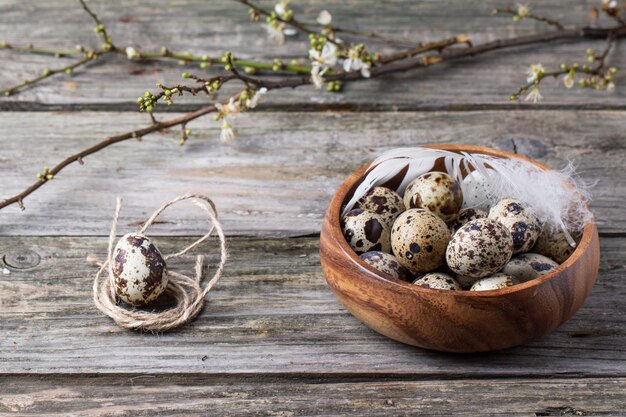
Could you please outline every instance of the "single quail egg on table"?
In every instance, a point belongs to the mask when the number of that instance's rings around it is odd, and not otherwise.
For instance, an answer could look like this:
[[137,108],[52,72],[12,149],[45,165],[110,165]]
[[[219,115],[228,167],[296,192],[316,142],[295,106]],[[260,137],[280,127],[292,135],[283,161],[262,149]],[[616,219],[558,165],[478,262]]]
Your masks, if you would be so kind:
[[360,209],[353,209],[346,214],[342,220],[342,227],[344,236],[346,240],[355,252],[359,255],[369,251],[377,251],[390,252],[391,248],[390,241],[390,230],[381,216],[371,211]]
[[510,198],[505,198],[500,201],[490,209],[488,217],[498,221],[504,225],[509,231],[513,239],[513,243],[514,247],[513,252],[515,254],[527,252],[534,246],[541,232],[542,228],[541,224],[531,207],[521,201]]
[[367,210],[372,211],[381,216],[386,223],[391,228],[395,220],[405,209],[404,203],[401,197],[394,191],[388,188],[379,186],[373,188],[364,195],[357,203],[358,207]]
[[487,212],[478,209],[472,208],[464,208],[460,210],[458,215],[456,219],[449,223],[449,227],[452,234],[453,234],[462,226],[468,222],[480,218],[485,218],[488,216]]
[[391,254],[379,251],[371,251],[360,255],[360,258],[377,270],[398,279],[401,279],[407,281],[411,278],[409,271],[401,265],[396,257]]
[[416,279],[413,284],[423,287],[428,288],[440,289],[449,290],[461,290],[461,286],[450,276],[447,274],[439,272],[432,272],[424,275]]
[[406,208],[423,208],[427,209],[442,219],[446,223],[455,219],[462,205],[463,199],[461,188],[457,181],[448,174],[441,172],[428,172],[411,181],[405,190],[404,201]]
[[498,273],[493,275],[479,280],[472,285],[470,291],[482,291],[500,289],[509,287],[521,283],[518,279],[512,276],[502,273]]
[[484,175],[476,170],[471,172],[464,178],[462,182],[463,196],[464,198],[462,206],[464,208],[472,208],[483,211],[488,212],[490,207],[494,203],[489,190],[489,185]]
[[452,237],[446,251],[446,259],[449,268],[456,273],[465,277],[480,278],[491,275],[500,270],[510,260],[513,250],[513,240],[509,231],[498,221],[488,218],[480,218],[469,222],[462,226]]
[[117,244],[113,252],[112,267],[115,290],[118,296],[125,302],[134,306],[144,306],[157,299],[167,287],[168,279],[165,262],[156,246],[145,236],[135,233],[131,233],[123,236]]
[[393,252],[401,264],[414,274],[433,271],[444,263],[446,247],[450,239],[449,229],[441,219],[429,211],[421,209],[409,209],[401,214],[394,223],[391,234],[391,244]]
[[[553,228],[547,225],[545,225],[532,251],[548,257],[559,263],[559,264],[565,262],[571,255],[575,251],[576,247],[572,247],[568,242],[563,231],[560,229]],[[580,241],[580,234],[575,234],[574,237],[575,241]]]
[[505,266],[502,271],[504,273],[516,277],[522,282],[526,282],[539,277],[549,272],[560,265],[551,259],[539,254],[533,253],[524,253],[512,258]]

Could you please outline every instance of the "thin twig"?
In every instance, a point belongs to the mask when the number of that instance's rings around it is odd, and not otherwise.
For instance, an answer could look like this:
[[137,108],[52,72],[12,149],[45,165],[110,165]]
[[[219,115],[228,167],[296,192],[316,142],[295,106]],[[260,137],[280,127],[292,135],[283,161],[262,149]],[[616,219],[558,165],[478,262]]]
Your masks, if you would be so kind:
[[[280,22],[293,27],[300,30],[305,33],[319,35],[317,32],[311,29],[305,24],[299,21],[294,18],[288,19],[284,19],[283,17],[277,15],[276,20]],[[248,0],[233,0],[236,2],[246,5],[252,9],[260,15],[267,16],[272,16],[272,12],[265,9],[253,3]],[[343,46],[330,36],[326,36],[327,41],[339,46]]]
[[84,50],[82,47],[71,50],[55,50],[35,47],[31,44],[23,46],[11,44],[3,40],[0,44],[0,49],[4,49],[13,51],[18,52],[42,55],[53,56],[59,58],[69,57],[79,55],[84,55]]
[[104,41],[104,43],[114,47],[111,38],[108,34],[105,25],[101,21],[97,15],[88,7],[84,0],[79,0],[83,8],[90,16],[96,24],[95,30],[100,33]]
[[604,49],[600,56],[596,56],[595,58],[598,63],[594,70],[596,73],[603,69],[605,65],[606,58],[607,58],[615,41],[615,37],[612,33],[607,36],[606,44]]
[[560,30],[564,29],[564,27],[559,21],[542,16],[529,13],[523,16],[519,16],[517,11],[513,9],[509,8],[504,8],[500,9],[494,9],[493,14],[509,14],[514,16],[518,16],[519,18],[530,19],[542,22],[554,27]]
[[383,56],[380,58],[379,62],[383,64],[412,57],[423,53],[435,50],[440,51],[449,46],[461,43],[465,43],[471,46],[470,38],[465,35],[459,35],[452,38],[445,39],[417,46],[417,47],[396,53]]
[[67,73],[71,74],[75,69],[92,61],[98,57],[108,53],[108,51],[100,51],[98,52],[90,52],[82,59],[64,67],[55,69],[45,69],[41,75],[31,79],[25,80],[18,84],[4,90],[0,90],[0,94],[6,96],[10,96],[16,91],[25,87],[39,82],[56,74],[63,73]]

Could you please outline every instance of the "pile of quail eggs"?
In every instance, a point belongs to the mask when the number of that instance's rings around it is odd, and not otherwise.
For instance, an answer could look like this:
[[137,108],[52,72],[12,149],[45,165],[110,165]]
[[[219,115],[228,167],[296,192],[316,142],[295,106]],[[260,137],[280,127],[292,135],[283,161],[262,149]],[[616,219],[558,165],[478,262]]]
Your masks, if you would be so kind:
[[362,260],[381,272],[423,287],[450,290],[468,289],[472,291],[490,290],[508,287],[537,278],[551,271],[568,258],[574,249],[567,242],[564,235],[542,225],[530,206],[524,202],[510,198],[495,201],[490,196],[485,179],[478,171],[473,171],[463,179],[463,187],[447,173],[432,171],[419,176],[408,185],[403,196],[388,188],[375,187],[362,197],[354,208],[342,217],[342,228],[345,239]]

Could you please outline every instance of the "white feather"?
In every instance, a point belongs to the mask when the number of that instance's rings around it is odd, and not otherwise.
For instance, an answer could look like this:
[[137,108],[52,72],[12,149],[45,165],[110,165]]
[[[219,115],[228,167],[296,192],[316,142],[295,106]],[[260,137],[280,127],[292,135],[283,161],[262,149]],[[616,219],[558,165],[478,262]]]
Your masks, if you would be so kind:
[[552,227],[562,229],[571,246],[576,245],[570,233],[578,233],[594,218],[586,203],[590,200],[589,190],[590,184],[584,183],[576,176],[574,166],[570,163],[562,171],[543,170],[531,163],[517,159],[501,158],[483,154],[462,152],[458,153],[444,150],[419,148],[397,148],[386,152],[374,160],[362,183],[357,188],[354,194],[344,207],[342,214],[347,213],[365,193],[375,186],[383,184],[395,177],[406,168],[407,172],[396,191],[402,195],[406,187],[413,179],[433,169],[437,160],[442,159],[446,171],[460,183],[463,190],[463,182],[462,167],[466,172],[473,169],[481,173],[487,182],[492,196],[497,200],[507,197],[515,198],[528,204],[535,212],[540,220]]

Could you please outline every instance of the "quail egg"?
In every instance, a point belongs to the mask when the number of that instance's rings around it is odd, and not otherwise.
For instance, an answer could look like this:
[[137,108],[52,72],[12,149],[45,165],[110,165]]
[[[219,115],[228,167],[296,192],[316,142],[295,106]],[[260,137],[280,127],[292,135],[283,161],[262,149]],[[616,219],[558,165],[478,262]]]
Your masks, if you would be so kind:
[[539,254],[533,253],[524,253],[512,258],[505,266],[502,271],[504,273],[518,278],[522,283],[539,277],[551,271],[559,265],[551,259]]
[[391,234],[391,245],[394,253],[401,264],[414,274],[431,271],[442,265],[444,261],[446,247],[450,239],[450,233],[445,223],[438,217],[429,211],[421,209],[409,209],[401,214],[394,223]]
[[498,221],[488,218],[480,218],[469,222],[462,226],[452,237],[446,251],[446,259],[449,268],[456,273],[467,277],[480,278],[491,275],[500,270],[511,259],[513,248],[513,242],[510,232]]
[[[560,229],[556,229],[549,226],[545,225],[532,251],[548,257],[559,263],[565,262],[575,250],[577,248],[570,246],[563,231]],[[574,237],[575,241],[579,241],[580,238],[580,234],[575,234]]]
[[358,203],[358,207],[367,210],[372,211],[380,215],[389,227],[391,227],[396,218],[405,210],[405,206],[401,197],[394,191],[385,187],[374,187],[361,198]]
[[463,196],[464,198],[462,207],[465,208],[476,208],[475,209],[487,212],[492,204],[493,200],[490,193],[488,184],[484,175],[476,170],[469,173],[462,181]]
[[489,212],[489,218],[496,220],[503,224],[509,231],[513,239],[513,254],[528,252],[534,246],[541,232],[542,228],[541,224],[531,207],[521,201],[510,198],[505,198],[492,207]]
[[124,302],[134,306],[144,306],[158,298],[167,287],[168,279],[165,261],[156,246],[145,236],[135,233],[125,234],[119,241],[113,251],[112,268],[115,291]]
[[478,209],[472,208],[465,208],[460,210],[458,215],[456,219],[449,223],[449,227],[452,234],[453,234],[462,226],[468,222],[480,218],[487,218],[487,212]]
[[461,286],[450,276],[444,273],[436,272],[432,272],[424,275],[414,281],[413,280],[413,284],[423,287],[430,288],[448,290],[461,290]]
[[446,173],[440,172],[429,172],[416,178],[407,186],[404,196],[404,203],[407,208],[423,208],[427,209],[442,219],[446,223],[455,219],[461,207],[463,200],[463,195],[460,186],[456,180]]
[[521,283],[515,277],[502,273],[498,273],[491,276],[481,279],[473,284],[470,291],[482,291],[500,289],[509,287]]
[[480,279],[481,278],[474,277],[470,277],[462,275],[456,275],[455,279],[463,289],[469,289],[474,283]]
[[386,274],[390,275],[395,278],[407,281],[410,279],[410,274],[407,269],[402,266],[394,255],[379,251],[371,251],[360,255],[360,258],[377,270]]
[[390,252],[391,248],[390,241],[390,232],[389,228],[381,216],[371,211],[360,209],[353,209],[345,215],[342,222],[343,226],[343,233],[345,238],[357,254],[361,254],[370,251],[377,251]]

